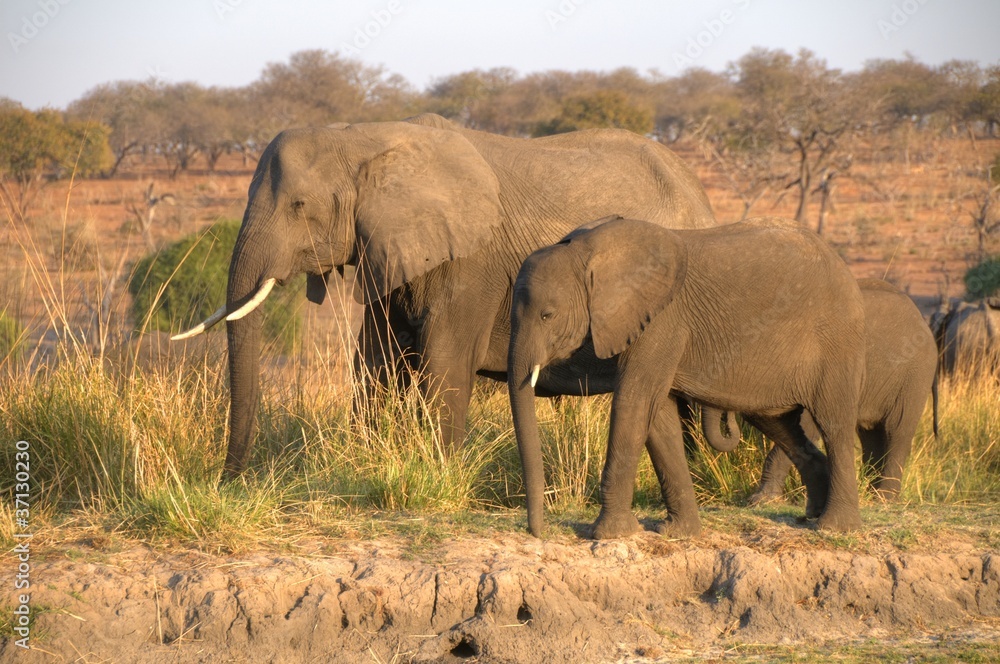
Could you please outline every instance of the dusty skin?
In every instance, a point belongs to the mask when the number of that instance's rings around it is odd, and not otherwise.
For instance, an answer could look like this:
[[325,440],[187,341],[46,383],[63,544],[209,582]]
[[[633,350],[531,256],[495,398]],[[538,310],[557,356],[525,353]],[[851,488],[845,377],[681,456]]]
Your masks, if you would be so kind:
[[[908,531],[887,522],[854,539],[838,539],[783,518],[758,520],[752,528],[709,531],[694,540],[672,541],[647,531],[620,541],[592,542],[563,531],[547,541],[512,532],[445,537],[415,549],[413,538],[391,534],[374,540],[318,540],[299,542],[289,553],[251,553],[233,557],[134,545],[109,555],[83,541],[38,552],[31,604],[44,609],[33,623],[33,652],[25,653],[6,640],[0,649],[1,661],[283,662],[306,661],[367,662],[579,662],[650,661],[681,657],[733,658],[751,644],[804,651],[831,643],[909,643],[961,638],[985,648],[1000,643],[1000,536],[993,525]],[[708,523],[741,518],[732,509],[706,515]],[[9,566],[5,566],[0,583],[12,588]]]

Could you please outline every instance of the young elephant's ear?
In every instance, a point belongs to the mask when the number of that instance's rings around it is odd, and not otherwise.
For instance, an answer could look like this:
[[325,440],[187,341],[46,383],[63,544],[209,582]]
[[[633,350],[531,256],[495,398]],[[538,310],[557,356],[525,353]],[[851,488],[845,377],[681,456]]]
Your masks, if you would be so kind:
[[370,302],[445,262],[471,254],[491,239],[494,228],[502,221],[498,181],[492,169],[472,144],[458,131],[405,123],[383,123],[390,126],[366,131],[384,131],[385,135],[374,136],[391,147],[374,156],[360,168],[357,182],[356,233],[359,263],[365,301]]
[[584,223],[576,228],[561,239],[557,244],[565,244],[570,242],[575,238],[585,234],[590,231],[608,222],[623,219],[622,215],[614,214]]
[[600,358],[607,358],[621,353],[635,340],[653,317],[669,304],[684,281],[687,267],[687,249],[678,233],[647,222],[631,220],[610,221],[580,237],[585,241],[590,252],[586,267],[585,281],[588,293],[591,333],[596,355]]

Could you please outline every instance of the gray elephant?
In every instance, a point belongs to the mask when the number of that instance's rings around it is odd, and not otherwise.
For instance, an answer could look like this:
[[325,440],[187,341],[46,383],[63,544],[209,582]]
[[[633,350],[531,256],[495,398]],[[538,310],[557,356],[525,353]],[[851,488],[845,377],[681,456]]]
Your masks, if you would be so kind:
[[1000,379],[1000,295],[973,303],[951,303],[937,312],[932,318],[931,326],[934,330],[941,358],[941,369],[947,375],[962,373],[970,375],[991,374]]
[[[631,507],[637,463],[644,443],[651,457],[666,503],[668,519],[657,530],[676,536],[700,532],[695,495],[685,457],[676,393],[710,406],[742,413],[780,445],[803,475],[808,497],[806,513],[825,529],[846,530],[860,526],[853,432],[864,361],[864,312],[859,287],[844,263],[817,235],[784,220],[762,217],[708,230],[674,231],[636,220],[614,220],[572,234],[559,244],[536,251],[523,263],[514,286],[508,380],[516,433],[523,466],[530,532],[541,535],[544,480],[533,390],[542,368],[591,347],[598,358],[617,358],[607,455],[601,482],[601,511],[592,531],[595,538],[622,537],[639,528]],[[827,457],[803,434],[799,421],[804,408],[814,416],[827,442]]]
[[[355,366],[368,385],[387,385],[394,375],[407,376],[406,367],[417,369],[428,397],[438,405],[445,449],[464,440],[468,402],[476,373],[506,381],[511,286],[524,257],[588,220],[615,213],[642,216],[655,223],[678,228],[702,228],[716,225],[708,200],[695,175],[676,155],[657,143],[623,130],[590,130],[536,139],[517,139],[460,129],[439,116],[427,115],[406,121],[288,130],[276,137],[264,151],[250,185],[246,210],[231,262],[226,303],[210,318],[177,338],[198,334],[224,318],[227,322],[231,395],[230,434],[224,473],[229,478],[245,469],[253,439],[259,395],[260,304],[273,286],[305,271],[309,300],[322,303],[331,271],[348,265],[357,267],[355,297],[366,305]],[[553,393],[581,393],[580,383],[552,384]]]
[[[902,291],[880,279],[860,279],[859,284],[864,305],[866,328],[865,376],[862,384],[856,430],[861,441],[863,462],[876,471],[875,491],[885,499],[894,499],[899,495],[903,468],[911,450],[913,437],[926,405],[928,394],[933,396],[933,430],[937,434],[937,388],[936,381],[938,357],[934,336],[913,301]],[[751,505],[780,496],[792,463],[779,447],[774,446],[767,455],[759,487],[750,499]],[[722,435],[718,425],[720,414],[711,408],[703,411],[704,434],[712,446],[723,451],[733,448],[740,437],[738,429],[728,424],[729,436]],[[804,413],[800,422],[805,434],[817,444],[821,435],[808,413]]]

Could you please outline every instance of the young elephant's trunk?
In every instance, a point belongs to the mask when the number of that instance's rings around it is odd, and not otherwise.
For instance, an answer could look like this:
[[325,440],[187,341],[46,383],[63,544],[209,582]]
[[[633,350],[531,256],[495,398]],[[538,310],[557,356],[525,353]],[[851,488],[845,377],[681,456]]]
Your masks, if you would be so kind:
[[[721,411],[713,407],[702,406],[702,430],[707,442],[718,452],[730,452],[735,449],[740,441],[740,432],[733,413],[729,411]],[[721,428],[721,424],[725,424],[726,432],[724,433]]]
[[543,531],[544,513],[544,470],[540,439],[535,410],[535,391],[532,382],[533,370],[535,366],[524,351],[515,352],[515,342],[512,338],[511,350],[508,366],[508,384],[515,432],[522,465],[528,517],[528,526],[532,536],[541,537]]

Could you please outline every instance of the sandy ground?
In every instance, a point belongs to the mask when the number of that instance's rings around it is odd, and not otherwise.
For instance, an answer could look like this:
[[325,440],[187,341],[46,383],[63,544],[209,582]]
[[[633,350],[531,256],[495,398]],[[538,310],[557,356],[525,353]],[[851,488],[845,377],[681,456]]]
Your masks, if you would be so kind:
[[[49,548],[32,567],[32,606],[45,608],[32,625],[32,652],[23,652],[8,640],[0,649],[1,661],[160,662],[405,662],[600,662],[658,660],[677,657],[718,657],[745,644],[815,647],[825,643],[867,639],[904,642],[959,637],[977,643],[1000,643],[1000,553],[978,539],[943,533],[903,551],[889,546],[837,548],[802,525],[780,521],[754,529],[752,536],[711,531],[691,541],[670,541],[648,531],[620,541],[596,542],[565,535],[542,541],[521,533],[449,537],[417,551],[406,538],[384,537],[368,541],[318,539],[299,543],[293,552],[219,556],[198,551],[156,550],[138,544],[110,554],[87,545]],[[13,581],[5,568],[0,585],[11,588]]]

